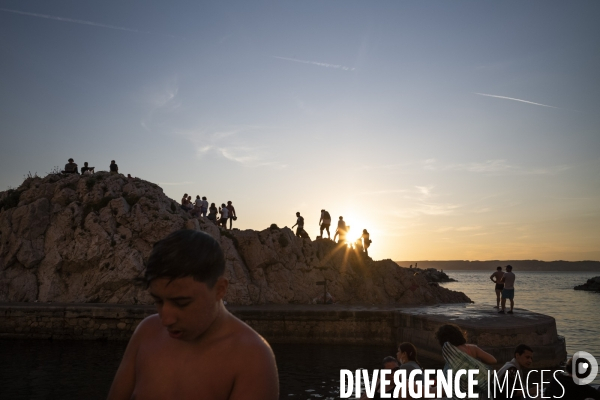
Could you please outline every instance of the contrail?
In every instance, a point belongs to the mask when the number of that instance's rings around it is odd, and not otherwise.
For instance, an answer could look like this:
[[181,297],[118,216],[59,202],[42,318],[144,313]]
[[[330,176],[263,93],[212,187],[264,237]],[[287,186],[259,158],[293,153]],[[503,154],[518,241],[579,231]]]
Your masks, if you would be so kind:
[[552,108],[558,109],[558,107],[537,103],[520,99],[494,95],[489,94],[477,93],[473,93],[475,94],[483,96],[493,97],[495,98],[506,99],[515,101],[522,102],[535,105]]
[[[104,28],[125,31],[137,33],[148,34],[155,34],[151,32],[144,31],[128,28],[109,25],[97,23],[89,21],[60,17],[49,15],[35,13],[25,12],[17,10],[8,9],[0,8],[0,11],[17,14],[42,18],[65,22],[69,22],[73,23]],[[158,35],[171,37],[175,38],[176,36],[160,34],[156,34]]]
[[302,60],[291,58],[282,57],[276,56],[271,56],[274,58],[285,60],[289,61],[315,65],[324,67],[331,68],[339,69],[347,71],[354,71],[355,69],[356,68],[339,65],[324,63],[312,61]]

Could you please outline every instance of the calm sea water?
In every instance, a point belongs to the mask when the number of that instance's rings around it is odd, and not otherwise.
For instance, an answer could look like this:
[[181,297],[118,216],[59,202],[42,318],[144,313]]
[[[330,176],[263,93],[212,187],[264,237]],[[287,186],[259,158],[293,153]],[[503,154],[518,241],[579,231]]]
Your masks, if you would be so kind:
[[[110,342],[28,340],[0,340],[0,399],[105,399],[127,343]],[[524,308],[556,317],[559,334],[566,336],[568,354],[583,350],[600,357],[600,294],[574,291],[573,286],[583,283],[595,273],[576,273],[522,272],[517,271],[515,301],[516,309]],[[280,376],[281,399],[338,399],[339,369],[379,368],[380,362],[386,355],[394,355],[396,348],[384,346],[346,346],[288,345],[274,344],[273,349],[276,355]],[[461,271],[447,273],[460,282],[443,284],[450,289],[463,291],[479,304],[495,305],[495,294],[487,272]]]

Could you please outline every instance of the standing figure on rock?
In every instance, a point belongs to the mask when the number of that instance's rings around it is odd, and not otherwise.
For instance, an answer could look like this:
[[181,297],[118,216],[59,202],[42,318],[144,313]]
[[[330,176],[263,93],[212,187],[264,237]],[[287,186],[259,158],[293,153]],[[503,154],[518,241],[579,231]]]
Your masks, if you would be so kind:
[[110,173],[111,175],[115,175],[118,174],[118,166],[115,162],[115,160],[111,160],[111,164],[109,166]]
[[212,221],[213,223],[217,224],[217,208],[215,204],[216,203],[211,203],[211,205],[209,209],[208,219]]
[[202,197],[201,208],[201,213],[203,217],[206,217],[207,215],[208,207],[209,205],[206,196],[204,196]]
[[232,222],[237,219],[234,206],[233,206],[231,201],[228,201],[226,208],[228,209],[229,215],[229,229],[232,229]]
[[364,251],[367,257],[368,257],[368,249],[370,246],[371,242],[370,238],[370,234],[368,233],[367,229],[363,229],[363,233],[361,237],[362,238]]
[[330,233],[331,217],[329,213],[329,212],[322,208],[321,212],[321,216],[319,221],[320,227],[320,235],[322,239],[323,237],[323,231],[326,230],[328,235],[328,239],[332,239],[330,237]]
[[69,173],[79,174],[77,165],[71,157],[70,159],[69,157],[68,162],[65,166],[64,171],[63,169],[62,173]]
[[345,243],[346,241],[346,233],[348,229],[344,220],[343,221],[343,216],[340,216],[338,222],[337,228],[334,237],[334,242],[339,235],[339,239],[338,243]]
[[300,214],[300,212],[296,212],[297,220],[296,224],[295,223],[292,227],[292,229],[296,226],[297,226],[296,232],[296,236],[298,237],[302,237],[303,228],[304,224],[304,219]]
[[497,270],[497,271],[493,273],[490,277],[490,280],[495,283],[496,300],[497,304],[494,308],[500,308],[501,293],[504,288],[504,284],[501,281],[504,275],[502,271],[502,267],[498,265]]
[[225,228],[227,228],[227,222],[229,214],[229,211],[223,202],[220,208],[219,206],[219,212],[221,215],[221,219],[220,217],[218,225],[222,225]]

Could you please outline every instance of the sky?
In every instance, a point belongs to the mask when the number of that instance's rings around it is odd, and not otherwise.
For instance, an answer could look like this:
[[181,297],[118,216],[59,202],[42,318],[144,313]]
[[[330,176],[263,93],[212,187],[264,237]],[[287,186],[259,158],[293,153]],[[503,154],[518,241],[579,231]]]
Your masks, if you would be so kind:
[[0,0],[0,190],[18,187],[28,172],[44,175],[73,157],[81,167],[86,160],[98,170],[107,170],[111,159],[115,159],[121,171],[161,185],[167,195],[179,202],[184,192],[219,204],[231,200],[237,209],[237,228],[263,230],[271,224],[292,227],[297,210],[305,217],[305,228],[312,238],[319,234],[320,209],[328,209],[335,221],[341,215],[351,227],[350,237],[358,237],[365,228],[372,234],[371,257],[398,260],[492,260],[497,259],[600,260],[600,3],[596,1],[326,1],[68,1]]

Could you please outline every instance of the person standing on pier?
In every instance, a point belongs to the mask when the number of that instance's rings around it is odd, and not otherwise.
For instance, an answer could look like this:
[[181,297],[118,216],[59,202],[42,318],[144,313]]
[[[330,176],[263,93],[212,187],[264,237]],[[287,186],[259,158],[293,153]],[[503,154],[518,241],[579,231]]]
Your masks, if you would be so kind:
[[513,314],[514,302],[514,283],[516,278],[514,273],[512,273],[512,268],[511,264],[506,266],[506,271],[501,281],[504,285],[502,292],[502,296],[501,303],[502,309],[498,312],[501,314],[505,314],[506,299],[510,299],[510,311],[508,311],[508,314]]
[[501,281],[504,275],[502,271],[502,267],[498,265],[497,270],[497,271],[493,273],[490,277],[490,278],[495,284],[495,289],[497,300],[497,305],[493,308],[500,308],[501,294],[502,290],[504,289],[504,285]]

